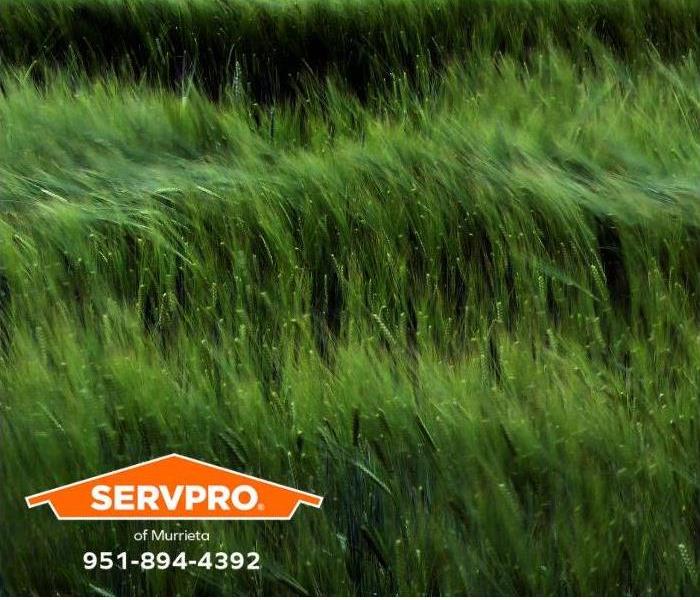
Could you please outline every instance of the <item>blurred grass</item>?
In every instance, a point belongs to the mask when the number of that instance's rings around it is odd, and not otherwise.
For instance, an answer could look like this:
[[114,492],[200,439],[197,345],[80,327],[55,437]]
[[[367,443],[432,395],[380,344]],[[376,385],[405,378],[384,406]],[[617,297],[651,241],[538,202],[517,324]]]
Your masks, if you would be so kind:
[[693,0],[295,0],[5,0],[0,6],[0,61],[6,66],[27,66],[40,82],[44,69],[66,65],[99,75],[111,70],[137,80],[146,79],[177,89],[192,77],[208,95],[217,97],[226,86],[242,75],[253,98],[265,102],[296,95],[309,74],[320,79],[336,73],[362,98],[394,73],[417,77],[419,65],[427,63],[433,73],[455,59],[469,60],[473,53],[509,56],[519,61],[530,61],[553,45],[578,60],[585,60],[592,45],[602,45],[622,60],[636,64],[651,48],[666,60],[677,60],[699,50],[700,6]]
[[[553,44],[527,62],[506,53],[494,59],[491,46],[436,69],[425,58],[359,94],[343,65],[300,82],[293,95],[265,104],[251,88],[249,72],[222,85],[214,100],[194,74],[176,91],[133,76],[45,64],[40,86],[30,73],[31,35],[0,77],[0,479],[0,587],[9,593],[215,594],[697,594],[699,325],[700,247],[698,201],[700,76],[694,58],[638,50],[634,64],[614,48],[589,40],[584,60]],[[264,570],[256,575],[194,572],[84,572],[81,557],[86,550],[143,550],[131,539],[142,523],[63,523],[46,510],[25,510],[24,495],[170,452],[178,452],[326,496],[322,511],[300,510],[290,523],[189,524],[212,533],[212,543],[187,550],[259,550]],[[558,2],[561,36],[572,29],[559,11],[614,11],[641,48],[637,23],[655,10],[691,10],[694,4],[650,2],[648,14],[627,3]],[[8,2],[0,10],[0,23],[24,23],[60,6],[67,16],[79,3],[66,0],[61,4]],[[336,18],[379,5],[308,2],[294,9],[271,3],[251,5],[250,11],[335,11]],[[479,4],[492,28],[513,22],[492,16],[510,3]],[[129,6],[144,20],[154,8],[112,1],[102,14]],[[409,5],[416,12],[459,6],[435,2]],[[691,32],[681,27],[669,43],[690,46]],[[214,3],[186,5],[206,16]],[[225,15],[242,4],[215,5]],[[531,13],[546,3],[517,4]],[[59,20],[58,40],[70,26]]]

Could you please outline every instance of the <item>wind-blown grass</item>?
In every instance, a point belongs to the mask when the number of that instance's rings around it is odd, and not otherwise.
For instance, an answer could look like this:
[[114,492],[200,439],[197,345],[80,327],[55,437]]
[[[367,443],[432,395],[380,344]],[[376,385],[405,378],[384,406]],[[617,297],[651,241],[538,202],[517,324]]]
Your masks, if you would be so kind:
[[134,79],[144,78],[177,88],[192,77],[207,94],[218,97],[223,87],[243,76],[251,96],[264,102],[296,94],[310,74],[319,79],[337,73],[361,98],[386,80],[390,73],[405,73],[414,78],[420,65],[428,64],[433,73],[454,59],[469,60],[474,53],[510,56],[520,61],[529,61],[553,45],[578,60],[586,59],[592,46],[602,45],[622,60],[636,63],[650,48],[666,59],[675,60],[699,51],[700,8],[695,0],[353,0],[336,1],[322,0],[7,0],[0,5],[0,62],[29,68],[39,80],[45,68],[70,65],[97,75],[111,69]]
[[[648,56],[637,66],[598,47],[581,64],[563,50],[549,49],[526,67],[517,58],[480,53],[435,72],[394,77],[360,97],[341,72],[326,82],[307,83],[286,100],[260,106],[242,84],[225,87],[214,103],[194,82],[177,93],[142,82],[66,70],[50,75],[38,89],[25,68],[6,71],[0,101],[0,362],[1,589],[15,593],[226,594],[697,594],[698,458],[697,398],[700,381],[698,159],[699,78],[692,57],[672,64]],[[290,523],[197,524],[225,549],[258,549],[264,567],[259,575],[211,576],[202,572],[84,572],[81,557],[86,550],[143,549],[131,539],[142,523],[63,523],[44,510],[26,511],[22,496],[170,452],[179,452],[326,496],[322,511],[301,510]]]

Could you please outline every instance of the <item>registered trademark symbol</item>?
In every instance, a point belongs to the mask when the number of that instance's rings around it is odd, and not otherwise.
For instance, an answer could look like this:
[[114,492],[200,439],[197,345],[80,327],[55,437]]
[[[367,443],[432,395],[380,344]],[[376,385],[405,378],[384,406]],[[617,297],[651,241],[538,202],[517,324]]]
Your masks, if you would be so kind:
[[264,503],[260,503],[257,505],[257,509],[260,511],[262,511],[266,508],[265,507]]

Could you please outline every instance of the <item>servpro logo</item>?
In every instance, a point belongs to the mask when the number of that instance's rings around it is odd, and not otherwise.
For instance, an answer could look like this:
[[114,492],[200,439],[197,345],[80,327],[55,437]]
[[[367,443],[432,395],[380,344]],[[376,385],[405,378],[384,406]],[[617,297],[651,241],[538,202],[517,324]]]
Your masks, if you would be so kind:
[[79,520],[181,520],[185,519],[254,520],[289,520],[300,504],[320,508],[322,497],[176,454],[175,453],[26,497],[27,504],[30,508],[48,503],[58,519]]

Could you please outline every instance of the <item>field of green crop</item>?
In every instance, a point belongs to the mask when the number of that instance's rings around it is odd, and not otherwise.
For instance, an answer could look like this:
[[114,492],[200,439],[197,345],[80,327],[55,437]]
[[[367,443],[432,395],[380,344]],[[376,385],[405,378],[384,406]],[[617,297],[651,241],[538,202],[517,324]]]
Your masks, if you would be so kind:
[[[0,6],[0,594],[206,595],[699,594],[700,534],[700,4],[686,0],[5,0]],[[301,507],[291,522],[169,523],[165,529],[210,531],[212,541],[186,550],[256,550],[264,567],[258,572],[157,571],[84,571],[84,551],[145,550],[132,536],[148,522],[58,522],[47,507],[27,510],[23,496],[173,452],[323,495],[322,510]]]

